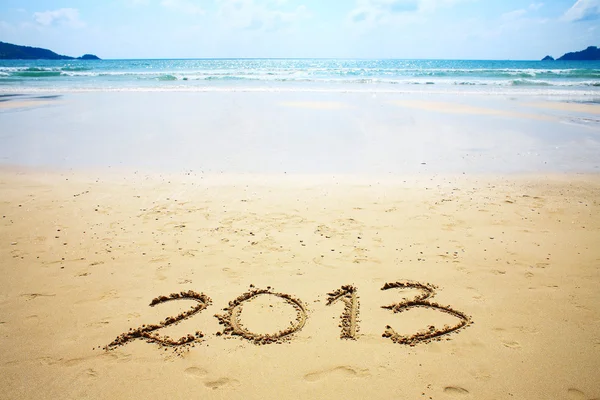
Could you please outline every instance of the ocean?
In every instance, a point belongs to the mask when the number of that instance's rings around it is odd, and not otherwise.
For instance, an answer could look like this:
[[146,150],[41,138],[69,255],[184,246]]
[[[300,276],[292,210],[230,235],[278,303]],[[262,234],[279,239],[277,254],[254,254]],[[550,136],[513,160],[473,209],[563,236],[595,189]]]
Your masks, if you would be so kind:
[[110,60],[92,61],[0,60],[0,92],[87,91],[206,91],[217,90],[278,90],[375,91],[410,91],[423,86],[434,87],[439,91],[451,92],[460,87],[469,87],[480,92],[510,92],[516,90],[537,93],[556,93],[600,96],[600,61],[584,61],[572,62],[442,60],[284,59],[157,59],[153,60]]

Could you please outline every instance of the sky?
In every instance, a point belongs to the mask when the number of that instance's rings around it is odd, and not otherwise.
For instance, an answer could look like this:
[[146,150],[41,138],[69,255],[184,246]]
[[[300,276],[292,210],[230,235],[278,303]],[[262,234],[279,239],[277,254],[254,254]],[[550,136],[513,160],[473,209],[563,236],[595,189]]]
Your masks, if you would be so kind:
[[234,58],[241,57],[455,59],[540,59],[546,55],[558,57],[566,52],[580,50],[592,45],[600,46],[600,0],[101,0],[0,0],[0,41],[50,49],[58,53],[73,56],[92,53],[102,58]]

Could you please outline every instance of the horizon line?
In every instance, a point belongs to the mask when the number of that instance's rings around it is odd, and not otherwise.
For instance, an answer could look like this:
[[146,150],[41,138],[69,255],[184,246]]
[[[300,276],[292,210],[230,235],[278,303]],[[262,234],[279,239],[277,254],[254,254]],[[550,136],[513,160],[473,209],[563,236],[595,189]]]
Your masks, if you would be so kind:
[[[529,59],[507,58],[503,59],[481,58],[407,58],[385,57],[380,58],[370,57],[159,57],[153,58],[149,57],[133,58],[103,58],[99,57],[101,61],[129,61],[152,60],[354,60],[377,61],[387,60],[392,61],[521,61],[542,62],[542,59]],[[99,61],[97,60],[83,60],[75,58],[72,60],[56,60],[59,61]],[[555,61],[574,61],[572,60],[561,60],[555,59]],[[29,61],[26,59],[20,59],[23,61]],[[594,62],[598,60],[586,60]],[[34,61],[39,59],[29,59]]]

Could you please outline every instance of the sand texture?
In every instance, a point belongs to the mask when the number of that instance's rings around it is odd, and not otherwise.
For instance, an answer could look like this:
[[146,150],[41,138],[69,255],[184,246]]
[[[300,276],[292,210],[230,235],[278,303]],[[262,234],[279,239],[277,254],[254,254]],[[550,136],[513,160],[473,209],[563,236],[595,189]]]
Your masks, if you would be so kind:
[[0,172],[0,399],[104,398],[109,399],[368,399],[600,399],[600,179],[599,175],[440,176],[418,175],[385,180],[372,178],[230,175],[177,174],[165,175],[51,172],[4,168]]

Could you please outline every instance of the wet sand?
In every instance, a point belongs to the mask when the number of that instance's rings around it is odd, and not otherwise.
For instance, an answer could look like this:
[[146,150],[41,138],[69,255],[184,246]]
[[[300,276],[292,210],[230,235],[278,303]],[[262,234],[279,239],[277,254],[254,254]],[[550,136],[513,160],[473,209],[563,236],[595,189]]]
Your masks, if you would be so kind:
[[[27,108],[0,109],[0,164],[34,167],[124,169],[160,172],[178,172],[182,171],[267,174],[271,173],[381,175],[456,173],[513,173],[600,172],[600,124],[596,114],[531,106],[539,102],[537,98],[469,95],[461,96],[425,94],[347,93],[254,93],[250,92],[198,93],[126,93],[68,93],[53,99],[38,99],[51,104]],[[26,101],[21,97],[2,104]],[[587,104],[585,108],[598,109],[600,105]],[[554,102],[557,106],[573,103]]]
[[530,104],[531,106],[540,108],[544,108],[554,110],[567,111],[571,111],[581,113],[586,113],[596,115],[600,115],[600,106],[597,104],[575,103],[571,102],[540,102]]

